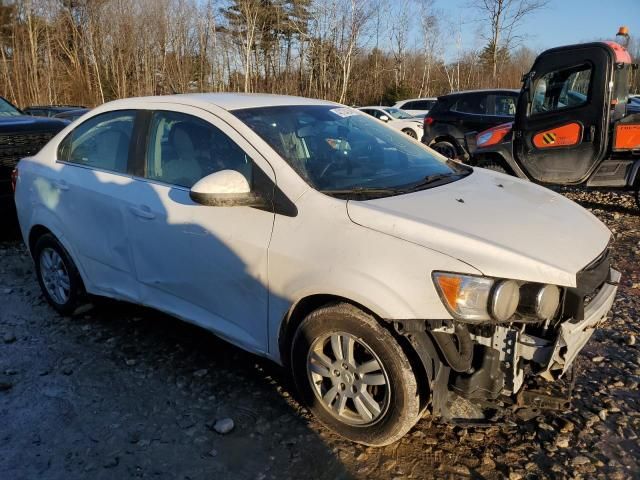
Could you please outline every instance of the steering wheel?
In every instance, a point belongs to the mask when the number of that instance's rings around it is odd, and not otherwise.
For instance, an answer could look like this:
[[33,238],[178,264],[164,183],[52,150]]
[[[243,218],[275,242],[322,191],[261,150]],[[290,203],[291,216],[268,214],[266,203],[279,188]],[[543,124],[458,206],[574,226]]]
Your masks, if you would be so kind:
[[318,179],[322,179],[332,170],[336,170],[339,166],[339,162],[336,160],[330,160],[324,167],[320,172],[318,175]]

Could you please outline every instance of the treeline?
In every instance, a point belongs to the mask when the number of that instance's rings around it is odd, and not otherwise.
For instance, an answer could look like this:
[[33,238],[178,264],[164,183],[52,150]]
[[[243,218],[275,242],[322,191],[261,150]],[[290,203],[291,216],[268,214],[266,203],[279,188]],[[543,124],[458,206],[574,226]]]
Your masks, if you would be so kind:
[[92,106],[117,98],[145,95],[209,91],[270,92],[330,99],[350,104],[389,104],[400,98],[435,95],[460,89],[519,86],[521,75],[530,67],[536,52],[507,44],[493,45],[480,40],[478,49],[464,49],[460,41],[462,28],[478,28],[450,22],[435,8],[433,0],[16,0],[0,0],[0,94],[21,106],[36,104],[80,104]]

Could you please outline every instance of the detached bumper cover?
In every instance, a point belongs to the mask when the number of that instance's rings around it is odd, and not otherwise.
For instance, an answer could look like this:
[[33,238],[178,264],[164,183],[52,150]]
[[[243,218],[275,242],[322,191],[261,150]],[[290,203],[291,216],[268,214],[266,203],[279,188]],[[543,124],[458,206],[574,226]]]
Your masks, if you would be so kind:
[[559,375],[564,375],[578,354],[583,348],[595,330],[606,318],[613,304],[621,275],[618,271],[611,269],[607,280],[585,309],[584,314],[584,319],[580,321],[572,320],[567,320],[559,326],[559,333],[554,343],[549,341],[528,335],[522,335],[518,341],[518,350],[523,359],[530,360],[542,366],[543,370],[538,373],[547,380],[554,380]]
[[606,318],[611,309],[618,289],[618,285],[621,275],[618,271],[611,269],[607,281],[585,309],[584,320],[577,322],[567,321],[560,325],[560,332],[553,347],[546,369],[541,375],[550,380],[554,379],[550,371],[562,369],[561,375],[563,375],[587,342],[596,329]]

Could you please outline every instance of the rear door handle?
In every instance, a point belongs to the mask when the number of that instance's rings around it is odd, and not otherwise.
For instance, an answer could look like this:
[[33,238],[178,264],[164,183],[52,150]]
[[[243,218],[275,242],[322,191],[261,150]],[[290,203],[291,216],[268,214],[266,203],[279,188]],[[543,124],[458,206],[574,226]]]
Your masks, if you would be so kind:
[[142,218],[149,219],[153,219],[155,218],[155,214],[151,211],[149,207],[145,205],[143,205],[139,207],[129,206],[131,212],[135,215]]
[[60,180],[56,182],[55,181],[55,186],[60,190],[65,191],[69,190],[69,186],[67,182],[64,180]]

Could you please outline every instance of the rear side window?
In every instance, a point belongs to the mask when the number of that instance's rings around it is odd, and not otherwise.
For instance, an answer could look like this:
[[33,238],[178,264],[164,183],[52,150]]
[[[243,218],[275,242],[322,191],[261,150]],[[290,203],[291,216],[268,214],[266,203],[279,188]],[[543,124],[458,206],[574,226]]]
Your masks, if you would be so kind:
[[430,100],[422,100],[418,101],[410,102],[413,104],[412,105],[411,109],[420,110],[430,110],[435,102],[436,101]]
[[588,103],[588,98],[591,81],[591,66],[586,64],[568,68],[562,69],[546,73],[536,80],[533,89],[534,93],[531,108],[530,115],[538,114],[582,106]]
[[460,97],[451,108],[452,111],[462,113],[483,115],[488,113],[487,110],[487,94],[474,94],[472,95],[465,95]]
[[129,148],[136,114],[135,110],[119,110],[101,114],[87,120],[74,129],[60,144],[58,150],[58,160],[89,167],[121,173],[126,173],[127,169]]
[[221,170],[230,169],[238,171],[244,175],[251,185],[253,166],[252,160],[247,156],[243,149],[233,142],[227,135],[211,124],[199,118],[186,114],[167,111],[158,111],[153,114],[147,148],[145,178],[169,184],[190,188],[200,179],[210,174]]

